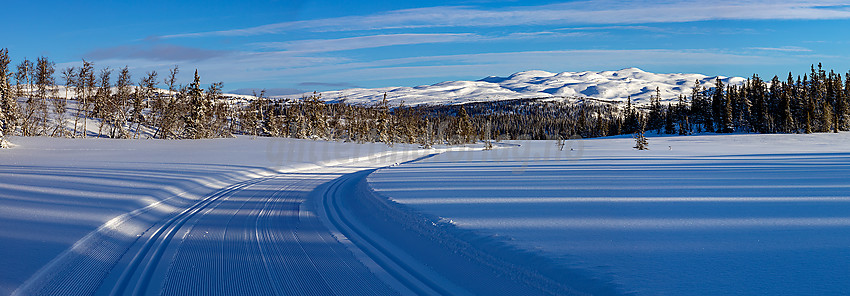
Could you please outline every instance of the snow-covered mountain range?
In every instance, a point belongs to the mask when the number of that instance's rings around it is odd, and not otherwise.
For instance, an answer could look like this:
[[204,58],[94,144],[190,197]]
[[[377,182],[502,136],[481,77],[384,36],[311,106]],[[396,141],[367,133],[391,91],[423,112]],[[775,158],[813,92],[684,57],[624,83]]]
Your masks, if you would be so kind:
[[475,81],[448,81],[435,84],[412,87],[389,87],[368,89],[360,88],[323,92],[322,98],[329,101],[343,100],[348,103],[369,104],[380,102],[386,92],[390,105],[420,105],[459,104],[474,102],[494,101],[525,98],[543,98],[562,99],[587,98],[624,103],[630,95],[634,104],[648,104],[651,96],[655,95],[656,88],[660,89],[662,101],[677,101],[680,93],[689,97],[697,79],[703,87],[714,87],[716,78],[720,77],[724,84],[742,84],[746,79],[739,77],[709,76],[698,74],[659,74],[647,72],[637,68],[627,68],[617,71],[594,72],[590,71],[553,73],[544,71],[529,71],[519,72],[506,77],[491,76]]

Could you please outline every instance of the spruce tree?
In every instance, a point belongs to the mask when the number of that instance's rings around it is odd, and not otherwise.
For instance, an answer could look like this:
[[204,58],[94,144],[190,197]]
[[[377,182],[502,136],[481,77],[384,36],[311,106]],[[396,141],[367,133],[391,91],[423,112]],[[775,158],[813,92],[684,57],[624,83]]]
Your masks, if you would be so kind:
[[475,143],[475,136],[474,129],[470,120],[470,118],[465,108],[461,107],[458,113],[458,135],[463,143]]
[[4,48],[0,50],[0,145],[3,145],[5,136],[12,135],[14,134],[17,128],[20,117],[16,95],[11,86],[12,73],[9,67],[11,63],[8,53],[8,49]]
[[692,89],[691,100],[691,105],[692,113],[694,116],[694,123],[697,127],[696,133],[702,132],[704,128],[708,132],[713,126],[712,122],[711,124],[710,105],[707,104],[703,88],[701,85],[699,80],[696,80],[694,88]]
[[732,102],[735,95],[735,86],[731,85],[727,87],[727,92],[724,100],[723,100],[721,124],[723,128],[721,132],[726,133],[732,133],[735,129],[733,123],[733,106]]
[[37,135],[45,135],[50,134],[48,125],[49,121],[49,110],[48,103],[56,99],[56,85],[54,76],[55,72],[55,64],[47,59],[47,57],[42,56],[37,59],[36,66],[33,78],[36,88],[36,94],[33,103],[35,105],[37,122],[40,124]]
[[16,97],[23,97],[26,99],[23,106],[24,110],[21,123],[21,134],[24,136],[31,136],[35,134],[36,116],[36,100],[33,99],[32,92],[32,78],[34,71],[34,66],[32,62],[25,58],[21,63],[17,65],[17,70],[15,74],[16,83]]
[[100,119],[100,122],[98,128],[98,137],[103,137],[103,129],[106,124],[113,124],[112,112],[110,112],[110,109],[112,97],[112,87],[111,78],[112,70],[107,67],[102,69],[101,69],[98,81],[98,85],[93,102],[93,116]]
[[679,135],[686,135],[690,134],[689,111],[689,105],[685,103],[685,99],[684,95],[679,94],[678,102],[676,106],[676,110],[678,122],[678,129]]
[[83,60],[80,68],[78,74],[76,89],[77,97],[77,112],[74,125],[73,136],[77,137],[77,129],[79,120],[82,119],[83,123],[81,134],[84,139],[87,135],[87,119],[89,115],[89,107],[91,104],[91,95],[96,85],[96,81],[94,71],[94,65],[90,62]]
[[640,116],[639,120],[640,122],[639,126],[640,126],[638,130],[633,136],[635,140],[636,144],[633,148],[637,149],[638,150],[648,150],[648,141],[645,136],[645,132],[644,132],[646,125],[646,120],[642,117],[644,116]]
[[184,117],[185,124],[184,135],[185,138],[194,139],[207,138],[207,134],[206,129],[209,125],[208,119],[208,115],[211,111],[212,107],[209,97],[204,95],[204,92],[200,85],[200,78],[196,68],[193,81],[187,88],[188,113]]
[[665,123],[665,134],[674,134],[676,133],[674,123],[674,114],[672,105],[668,103],[666,110]]
[[724,85],[721,79],[718,77],[716,77],[714,91],[712,95],[711,103],[712,113],[711,111],[713,117],[712,122],[715,123],[716,127],[714,130],[718,133],[722,133],[726,132],[730,127],[724,125],[725,113],[725,102]]
[[783,83],[782,98],[782,121],[785,127],[783,132],[789,133],[798,131],[797,124],[794,118],[796,112],[795,108],[798,103],[795,102],[796,98],[795,84],[793,76],[791,72],[789,72],[786,82]]
[[133,108],[132,110],[131,121],[136,123],[136,127],[133,132],[134,132],[133,138],[138,138],[138,133],[142,126],[142,124],[147,122],[144,111],[148,102],[157,101],[159,94],[156,86],[158,73],[155,71],[146,73],[145,77],[140,81],[139,80],[137,91],[133,98]]

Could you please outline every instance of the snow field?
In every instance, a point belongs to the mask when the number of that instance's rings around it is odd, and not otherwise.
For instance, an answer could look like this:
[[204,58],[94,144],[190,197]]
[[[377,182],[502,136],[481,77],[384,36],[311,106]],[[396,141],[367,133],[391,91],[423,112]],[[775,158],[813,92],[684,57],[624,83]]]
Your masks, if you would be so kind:
[[[627,97],[631,96],[633,103],[638,105],[649,104],[651,96],[656,95],[656,88],[660,91],[663,102],[675,102],[680,94],[689,96],[698,79],[703,87],[709,88],[714,86],[716,78],[720,78],[725,85],[742,83],[746,80],[740,77],[708,76],[700,74],[659,74],[647,72],[637,68],[628,68],[616,71],[593,71],[552,73],[538,70],[518,72],[506,77],[491,76],[475,81],[448,81],[435,84],[412,87],[390,87],[370,89],[360,88],[323,92],[321,97],[326,100],[344,100],[349,103],[366,104],[380,103],[385,93],[390,104],[396,106],[402,103],[409,106],[426,105],[461,104],[471,102],[483,102],[527,98],[552,98],[558,100],[565,100],[571,98],[588,98],[625,103]],[[302,97],[312,95],[308,93],[299,95]]]
[[558,150],[554,141],[513,142],[521,147],[475,152],[450,152],[418,162],[382,169],[369,176],[369,184],[377,193],[432,220],[454,225],[459,233],[471,233],[483,240],[497,240],[531,257],[547,259],[530,263],[528,268],[546,270],[553,279],[560,273],[574,272],[606,284],[619,293],[642,295],[835,295],[850,290],[850,197],[846,192],[850,184],[850,133],[805,135],[712,135],[677,137],[649,137],[650,151],[633,150],[634,139],[624,137],[568,141],[565,151]]
[[[248,138],[179,141],[32,138],[12,137],[14,148],[0,150],[0,226],[0,254],[0,295],[9,295],[16,289],[23,294],[35,291],[51,291],[62,294],[88,294],[99,289],[99,285],[114,286],[121,268],[132,264],[126,254],[135,252],[166,219],[222,192],[218,201],[224,208],[238,203],[239,196],[263,184],[247,184],[278,176],[282,173],[317,172],[313,175],[303,173],[282,181],[266,180],[266,185],[282,182],[281,189],[297,185],[305,192],[340,173],[332,170],[323,175],[321,169],[358,165],[347,170],[390,164],[414,158],[425,152],[413,147],[398,145],[391,149],[382,144],[354,144],[290,139]],[[220,213],[222,209],[214,204],[202,210],[215,210],[190,216],[181,223],[190,226],[207,213]],[[269,206],[252,204],[262,209],[284,204],[287,197],[258,195],[259,199],[266,198]],[[164,244],[161,253],[174,254],[179,244]],[[151,275],[162,275],[161,269],[171,266],[168,262],[150,269]],[[186,227],[166,230],[183,236]],[[257,220],[261,226],[271,216],[250,212],[266,218]],[[260,190],[264,194],[272,194],[278,190]],[[226,212],[239,217],[246,212]],[[269,237],[261,227],[259,235]]]

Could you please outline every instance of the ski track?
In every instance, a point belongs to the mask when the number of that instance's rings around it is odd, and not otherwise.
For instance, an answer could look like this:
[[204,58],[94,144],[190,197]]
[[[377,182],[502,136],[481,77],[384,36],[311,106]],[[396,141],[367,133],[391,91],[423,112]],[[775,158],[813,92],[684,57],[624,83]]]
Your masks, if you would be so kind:
[[[341,244],[332,238],[321,221],[311,214],[301,214],[301,204],[313,188],[340,175],[331,171],[315,177],[316,172],[300,174],[285,174],[253,180],[214,196],[200,209],[192,212],[168,232],[163,243],[143,256],[151,256],[143,268],[131,265],[130,269],[144,270],[138,280],[125,287],[118,285],[111,295],[352,295],[398,295],[398,293],[377,278]],[[175,249],[173,256],[163,256],[167,248]],[[160,278],[152,278],[153,273],[165,275]],[[180,239],[169,237],[178,232]]]
[[440,152],[428,151],[380,153],[343,162],[337,161],[253,177],[204,195],[180,200],[163,207],[154,204],[125,214],[92,232],[29,279],[12,295],[415,295],[464,295],[471,294],[431,268],[428,261],[442,259],[413,257],[403,248],[395,247],[393,239],[371,231],[369,226],[359,221],[343,200],[360,196],[352,187],[377,167],[411,159],[429,153]]
[[127,219],[148,223],[147,229],[141,228],[138,236],[128,238],[130,232],[117,226],[113,231],[95,231],[84,247],[77,248],[77,253],[15,292],[14,295],[397,295],[411,292],[398,282],[386,283],[389,276],[377,277],[375,268],[368,268],[350,248],[331,233],[323,221],[303,205],[317,187],[347,174],[367,168],[338,165],[272,175],[246,180],[209,194],[169,216],[142,216],[153,208],[142,209]]

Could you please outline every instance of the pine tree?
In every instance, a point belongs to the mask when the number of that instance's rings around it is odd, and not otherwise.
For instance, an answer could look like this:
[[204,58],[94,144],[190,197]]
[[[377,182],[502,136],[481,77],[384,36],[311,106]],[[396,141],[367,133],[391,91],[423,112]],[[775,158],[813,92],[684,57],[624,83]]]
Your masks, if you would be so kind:
[[703,87],[701,85],[699,80],[696,80],[694,88],[692,89],[691,102],[691,106],[694,123],[697,129],[696,132],[699,133],[703,131],[703,129],[708,132],[714,125],[711,123],[710,106],[706,101]]
[[5,136],[14,134],[17,128],[20,117],[17,102],[16,95],[12,89],[11,84],[12,73],[8,66],[12,63],[8,53],[8,49],[4,48],[0,50],[0,146],[4,145]]
[[474,129],[470,120],[470,118],[465,108],[462,106],[458,112],[458,135],[461,139],[461,143],[475,143],[475,136]]
[[44,135],[48,134],[49,113],[48,102],[52,102],[56,97],[56,85],[54,76],[55,72],[55,64],[47,59],[47,57],[42,56],[37,59],[36,66],[33,78],[36,88],[36,94],[35,99],[33,102],[36,112],[36,118],[40,125],[37,135]]
[[156,130],[154,133],[154,138],[167,139],[172,132],[172,123],[179,112],[178,92],[177,79],[176,77],[179,72],[179,68],[176,64],[172,69],[169,70],[169,75],[164,81],[168,88],[168,94],[164,96],[158,96],[156,101],[154,103],[154,112],[156,115],[158,123]]
[[676,111],[678,123],[678,127],[679,135],[686,135],[690,134],[689,111],[689,105],[685,103],[685,96],[680,94],[678,100],[676,107]]
[[634,133],[638,128],[637,112],[634,108],[632,104],[631,97],[628,95],[626,108],[624,109],[625,117],[623,125],[624,126],[623,131],[626,133]]
[[143,123],[148,122],[144,114],[144,110],[146,107],[146,102],[158,101],[159,94],[156,86],[158,73],[155,71],[146,73],[148,74],[139,82],[136,94],[133,99],[133,109],[131,117],[131,121],[136,122],[136,127],[134,130],[134,134],[133,138],[138,138],[138,133],[141,128]]
[[24,111],[21,124],[21,134],[24,136],[33,136],[35,131],[34,127],[36,119],[36,100],[32,96],[32,81],[31,79],[34,74],[34,66],[32,62],[25,58],[21,63],[17,65],[17,70],[15,74],[16,83],[16,97],[22,97],[26,98],[24,107]]
[[103,127],[107,124],[112,124],[113,120],[111,119],[112,114],[109,109],[112,96],[112,87],[111,78],[112,70],[107,67],[100,70],[97,90],[93,102],[93,116],[100,119],[98,130],[98,137],[103,137]]
[[666,110],[665,123],[665,133],[668,134],[675,134],[676,132],[674,122],[674,113],[672,105],[668,103]]
[[661,130],[663,126],[664,121],[660,103],[660,88],[656,86],[656,92],[655,96],[651,96],[650,101],[650,108],[648,124],[649,125],[648,129],[652,130],[656,130],[656,134],[661,134]]
[[642,116],[641,115],[640,122],[640,127],[636,133],[632,136],[635,138],[636,145],[632,148],[634,148],[638,150],[649,150],[648,145],[648,141],[645,136],[644,134],[644,130],[646,125],[646,121],[644,120]]
[[810,83],[808,81],[807,75],[804,75],[802,82],[800,85],[803,99],[802,98],[802,103],[804,126],[804,130],[806,134],[810,134],[814,132],[813,121],[813,112],[814,108],[813,97],[811,93]]
[[76,87],[77,99],[77,113],[75,118],[74,129],[73,133],[75,138],[77,135],[77,130],[79,119],[83,119],[83,125],[81,133],[84,138],[87,136],[87,119],[89,115],[89,107],[91,104],[91,95],[96,84],[96,81],[94,71],[94,65],[90,62],[83,60],[78,75]]
[[115,138],[128,138],[129,135],[125,129],[125,125],[128,121],[130,102],[133,96],[132,89],[133,84],[129,70],[130,69],[126,66],[119,71],[119,75],[115,84],[116,92],[112,100],[110,100],[110,108],[111,117],[113,120],[113,128],[110,137]]
[[722,124],[724,115],[723,113],[725,104],[724,86],[722,81],[718,76],[715,81],[715,85],[714,90],[712,93],[711,102],[711,114],[712,118],[711,122],[714,123],[714,128],[710,127],[706,129],[713,130],[718,133],[722,133],[726,131],[726,127]]
[[[228,128],[228,121],[229,107],[227,103],[222,101],[222,92],[223,82],[218,82],[216,83],[212,83],[207,90],[206,96],[213,107],[212,113],[208,116],[210,121],[212,119],[212,128],[207,136],[214,137],[234,137]],[[276,116],[280,118],[280,115]]]
[[768,109],[768,101],[765,92],[765,87],[763,81],[756,75],[753,76],[749,82],[749,94],[751,98],[752,106],[752,120],[751,122],[755,131],[759,133],[770,133],[770,113]]
[[187,88],[188,113],[184,117],[185,124],[184,133],[184,138],[195,139],[205,138],[208,137],[207,128],[209,125],[209,115],[212,110],[212,105],[209,97],[204,95],[204,92],[200,85],[200,78],[196,69],[195,71],[193,81]]
[[390,129],[391,129],[389,121],[389,105],[387,99],[387,93],[384,93],[383,100],[379,103],[377,107],[378,111],[378,116],[376,124],[376,133],[377,139],[371,141],[377,141],[385,143],[389,146],[393,146],[392,139],[393,135],[391,133]]
[[727,87],[727,91],[723,104],[721,114],[722,114],[721,121],[721,125],[723,129],[721,132],[726,133],[731,133],[735,130],[733,122],[733,106],[732,102],[735,96],[735,86],[731,85]]
[[793,84],[794,84],[793,76],[790,71],[786,82],[782,84],[781,91],[782,91],[780,109],[781,115],[782,128],[781,132],[787,133],[791,133],[795,128],[794,116],[793,109],[793,104],[792,102],[794,98]]
[[843,100],[842,100],[844,108],[843,109],[842,117],[844,120],[843,125],[846,129],[850,129],[850,71],[845,74],[845,78],[843,94]]

